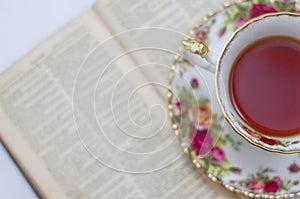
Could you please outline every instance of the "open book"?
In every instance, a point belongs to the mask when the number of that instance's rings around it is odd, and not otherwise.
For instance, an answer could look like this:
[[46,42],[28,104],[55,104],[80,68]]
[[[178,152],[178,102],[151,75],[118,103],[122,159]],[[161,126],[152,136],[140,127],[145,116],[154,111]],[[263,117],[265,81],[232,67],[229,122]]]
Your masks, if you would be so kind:
[[210,182],[207,177],[194,167],[190,160],[183,153],[180,144],[173,133],[167,111],[167,89],[172,60],[184,36],[194,24],[211,10],[222,4],[224,0],[212,1],[145,1],[98,0],[94,7],[81,15],[39,46],[0,76],[0,121],[1,139],[22,169],[39,196],[43,198],[199,198],[203,199],[218,198],[233,198],[237,196]]

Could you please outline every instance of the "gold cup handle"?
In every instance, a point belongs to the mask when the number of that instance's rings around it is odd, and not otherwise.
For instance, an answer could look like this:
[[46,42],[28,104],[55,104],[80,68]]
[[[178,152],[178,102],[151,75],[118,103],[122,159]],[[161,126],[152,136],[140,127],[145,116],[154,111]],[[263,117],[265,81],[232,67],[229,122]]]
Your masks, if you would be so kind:
[[208,56],[209,50],[209,49],[202,41],[195,39],[188,38],[188,39],[183,40],[182,43],[184,47],[184,49],[189,51],[194,54],[200,55],[202,58],[206,58]]
[[182,41],[183,48],[184,46],[185,51],[183,54],[184,57],[190,62],[209,71],[214,73],[215,71],[215,66],[216,64],[214,63],[209,55],[210,55],[209,49],[207,45],[201,41],[196,39],[190,38],[188,38]]

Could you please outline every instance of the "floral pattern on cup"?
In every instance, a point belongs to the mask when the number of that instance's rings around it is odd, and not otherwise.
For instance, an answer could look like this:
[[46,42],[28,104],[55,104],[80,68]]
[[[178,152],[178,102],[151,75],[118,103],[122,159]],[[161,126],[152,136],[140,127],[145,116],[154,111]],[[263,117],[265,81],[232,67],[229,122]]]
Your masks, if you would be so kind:
[[293,145],[299,144],[300,141],[296,140],[292,141],[282,139],[278,139],[270,138],[263,136],[245,127],[244,128],[249,135],[254,139],[258,141],[256,142],[261,142],[266,145],[272,146],[276,146],[287,147]]
[[233,32],[244,24],[249,20],[255,18],[264,14],[278,12],[278,11],[299,12],[298,8],[296,7],[296,3],[293,1],[283,0],[285,1],[271,1],[261,0],[257,0],[255,1],[251,1],[246,3],[246,2],[230,8],[226,10],[224,17],[224,21],[227,23],[226,26],[222,27],[219,32],[222,32],[221,36],[222,35],[228,30],[228,28]]
[[[223,20],[223,24],[217,30],[219,31],[212,31],[214,35],[213,37],[221,39],[229,38],[234,31],[236,30],[249,20],[267,13],[272,13],[280,11],[295,12],[300,12],[300,8],[299,4],[295,1],[283,0],[279,1],[260,0],[256,0],[252,1],[246,1],[229,7],[222,13],[220,17],[212,16],[204,25],[193,29],[193,36],[207,43],[208,47],[210,44],[210,39],[211,35],[210,31],[212,27],[216,28],[215,25],[219,20]],[[247,128],[236,120],[234,125],[239,126],[240,131],[248,132],[244,135],[256,145],[261,146],[266,149],[279,152],[286,153],[300,151],[300,141],[297,137],[289,138],[281,138],[275,139],[267,136],[263,136],[258,132],[252,129]],[[235,115],[230,118],[234,120]]]

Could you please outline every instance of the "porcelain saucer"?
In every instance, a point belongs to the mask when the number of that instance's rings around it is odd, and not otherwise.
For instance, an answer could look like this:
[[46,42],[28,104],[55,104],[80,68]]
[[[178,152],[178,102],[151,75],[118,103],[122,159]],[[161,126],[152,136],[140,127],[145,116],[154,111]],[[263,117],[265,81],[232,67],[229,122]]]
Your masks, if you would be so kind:
[[[283,198],[300,196],[300,154],[281,154],[268,152],[252,145],[236,133],[225,120],[219,109],[215,93],[214,75],[191,64],[182,57],[176,56],[174,60],[172,73],[170,77],[169,106],[171,119],[173,123],[174,132],[178,137],[184,150],[191,158],[196,167],[201,168],[207,175],[212,180],[223,185],[226,189],[249,197],[262,198]],[[296,2],[286,1],[270,1],[261,0],[257,1],[247,1],[231,3],[227,3],[215,12],[206,17],[191,31],[190,35],[205,42],[216,55],[221,52],[222,48],[235,30],[248,20],[252,18],[266,13],[280,11],[289,11],[294,12],[300,10],[300,4]],[[276,141],[262,137],[252,132],[248,133],[263,142],[270,144],[281,144]]]

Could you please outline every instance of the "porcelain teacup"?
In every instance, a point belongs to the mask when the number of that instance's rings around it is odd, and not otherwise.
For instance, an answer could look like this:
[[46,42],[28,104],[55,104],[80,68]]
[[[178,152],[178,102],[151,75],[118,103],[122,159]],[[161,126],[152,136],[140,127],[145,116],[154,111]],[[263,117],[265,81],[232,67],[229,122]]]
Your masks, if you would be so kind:
[[[199,40],[188,38],[182,42],[185,49],[184,55],[187,60],[200,67],[207,69],[215,74],[217,98],[219,105],[224,116],[235,131],[252,144],[268,151],[283,153],[291,153],[300,152],[300,131],[292,127],[293,135],[280,134],[282,129],[282,133],[287,131],[282,127],[274,128],[264,127],[265,123],[259,123],[254,117],[247,120],[248,112],[251,111],[263,120],[268,120],[276,126],[284,119],[272,119],[279,112],[280,114],[280,108],[275,114],[265,111],[267,115],[258,114],[262,107],[258,110],[250,108],[247,113],[240,113],[242,112],[236,104],[243,100],[237,101],[233,100],[235,91],[233,87],[238,87],[247,83],[247,78],[239,78],[243,76],[235,76],[242,67],[238,65],[246,57],[253,51],[254,46],[258,46],[258,42],[266,41],[270,38],[289,38],[294,41],[300,46],[300,15],[295,13],[283,12],[277,12],[260,16],[249,21],[235,31],[231,38],[227,42],[217,61],[212,60],[213,52],[209,52],[209,46]],[[255,100],[262,98],[266,98],[265,102],[267,106],[278,103],[273,97],[269,99],[264,96],[270,91],[265,91],[258,97],[250,88],[243,91]],[[272,80],[269,74],[274,74],[275,69],[268,72],[260,71],[259,75],[266,79],[265,82],[256,88],[265,88],[267,84],[271,84],[268,79]],[[267,55],[256,53],[257,59],[250,59],[256,63],[261,64]],[[283,57],[286,66],[291,65],[291,59]],[[291,105],[288,111],[293,112],[297,111],[295,107]],[[295,121],[300,128],[300,113]],[[296,58],[300,56],[300,51],[296,49],[294,57]],[[282,58],[283,54],[274,55],[275,60]],[[275,44],[273,43],[261,47],[262,49]],[[273,50],[265,50],[261,52],[271,53]],[[253,83],[260,82],[258,79],[252,79]],[[297,85],[292,85],[296,88],[293,92],[297,93]],[[276,88],[269,87],[275,92]],[[244,76],[251,78],[250,71],[248,76]],[[288,56],[292,53],[284,53]],[[285,48],[284,44],[280,48]],[[281,96],[280,91],[277,96]],[[291,85],[287,88],[291,89]],[[300,94],[299,96],[299,102],[300,104]],[[286,107],[286,104],[281,105]]]

